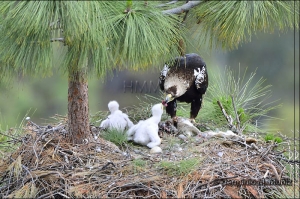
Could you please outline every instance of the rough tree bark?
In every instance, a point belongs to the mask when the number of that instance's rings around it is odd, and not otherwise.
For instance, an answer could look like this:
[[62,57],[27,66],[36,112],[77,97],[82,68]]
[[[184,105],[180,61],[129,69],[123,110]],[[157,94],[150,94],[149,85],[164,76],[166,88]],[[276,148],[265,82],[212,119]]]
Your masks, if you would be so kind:
[[75,144],[79,144],[83,143],[84,139],[87,138],[90,133],[89,122],[89,117],[88,94],[88,86],[87,75],[85,71],[81,70],[74,71],[70,70],[69,72],[68,89],[68,125],[69,131],[68,135],[69,137],[69,141]]

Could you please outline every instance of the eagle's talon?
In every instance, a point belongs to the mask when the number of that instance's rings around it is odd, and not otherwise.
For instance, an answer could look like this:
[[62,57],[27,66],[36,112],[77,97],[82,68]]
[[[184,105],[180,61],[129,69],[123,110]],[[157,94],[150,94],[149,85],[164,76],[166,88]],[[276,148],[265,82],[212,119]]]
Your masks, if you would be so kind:
[[196,122],[194,118],[190,118],[190,122],[193,124],[196,124]]
[[199,128],[201,125],[201,123],[200,122],[196,122],[196,120],[194,119],[190,119],[190,121],[195,127]]

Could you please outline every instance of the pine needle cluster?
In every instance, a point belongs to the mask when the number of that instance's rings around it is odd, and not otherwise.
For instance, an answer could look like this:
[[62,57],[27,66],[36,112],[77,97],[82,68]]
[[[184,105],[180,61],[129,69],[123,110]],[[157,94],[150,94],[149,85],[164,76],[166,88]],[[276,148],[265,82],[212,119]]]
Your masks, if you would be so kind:
[[[245,130],[248,131],[255,131],[259,129],[261,120],[263,119],[276,119],[267,115],[272,110],[277,108],[282,105],[276,103],[279,101],[270,101],[271,93],[272,95],[271,86],[266,84],[266,79],[262,78],[256,79],[256,74],[254,70],[248,77],[246,68],[242,74],[240,67],[237,73],[233,72],[228,66],[222,72],[218,71],[217,73],[210,76],[210,84],[204,100],[203,108],[200,112],[200,120],[213,124],[216,128],[227,127],[228,129],[228,122],[222,112],[220,107],[217,102],[220,101],[227,114],[231,116],[233,120],[233,124],[237,127],[237,115],[239,120],[241,131]],[[233,98],[234,102],[231,102]]]

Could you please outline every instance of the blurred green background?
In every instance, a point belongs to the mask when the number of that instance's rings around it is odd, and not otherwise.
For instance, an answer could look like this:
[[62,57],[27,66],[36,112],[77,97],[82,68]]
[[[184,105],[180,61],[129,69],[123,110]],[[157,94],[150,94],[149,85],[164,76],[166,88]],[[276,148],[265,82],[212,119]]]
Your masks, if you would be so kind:
[[[205,50],[209,48],[204,47],[200,50],[190,48],[188,52],[195,52],[200,54],[204,59],[207,64],[208,68],[210,74],[219,72],[225,67],[230,67],[231,70],[236,70],[240,67],[243,73],[246,67],[248,73],[256,71],[256,75],[257,81],[261,76],[267,79],[265,84],[271,84],[272,96],[269,100],[271,101],[280,100],[276,103],[282,103],[282,107],[269,113],[278,119],[265,122],[269,129],[281,132],[289,136],[293,136],[294,129],[299,132],[299,32],[295,32],[291,31],[282,33],[276,31],[272,34],[266,33],[259,33],[253,36],[251,42],[242,44],[238,49],[232,51],[214,50]],[[23,77],[25,78],[15,77],[13,82],[9,85],[0,85],[0,129],[5,130],[11,127],[18,126],[25,116],[30,116],[33,121],[40,124],[44,124],[48,122],[50,117],[56,114],[63,115],[67,115],[67,76],[61,73],[55,72],[51,77],[41,78]],[[155,88],[157,84],[160,70],[156,69],[150,69],[146,71],[133,72],[129,71],[115,71],[113,75],[108,76],[104,81],[95,77],[90,77],[89,82],[89,103],[91,116],[100,110],[107,111],[107,103],[111,100],[117,100],[121,108],[139,103],[137,97],[142,97],[145,93],[159,97],[159,90],[155,94],[153,87],[150,94],[144,89],[139,92],[145,80],[149,85],[151,80]],[[138,88],[133,87],[133,93],[127,86],[124,93],[124,84],[129,87],[132,81],[134,87],[136,80],[139,84]]]

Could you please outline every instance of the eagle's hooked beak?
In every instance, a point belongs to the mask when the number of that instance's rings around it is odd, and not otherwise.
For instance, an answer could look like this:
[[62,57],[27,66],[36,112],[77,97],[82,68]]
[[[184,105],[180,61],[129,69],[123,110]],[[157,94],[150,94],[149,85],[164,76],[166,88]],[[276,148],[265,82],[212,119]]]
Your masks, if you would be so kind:
[[168,105],[166,104],[174,99],[172,95],[171,94],[167,94],[165,98],[166,99],[162,101],[162,103],[165,107],[166,106]]

